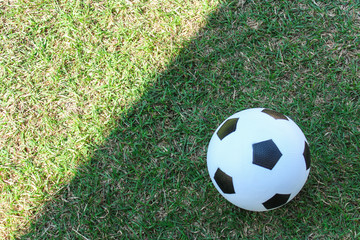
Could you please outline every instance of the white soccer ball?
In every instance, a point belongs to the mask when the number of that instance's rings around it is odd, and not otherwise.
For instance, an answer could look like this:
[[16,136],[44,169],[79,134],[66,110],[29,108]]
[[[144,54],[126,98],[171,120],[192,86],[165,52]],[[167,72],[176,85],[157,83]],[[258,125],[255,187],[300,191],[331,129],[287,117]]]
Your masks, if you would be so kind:
[[310,169],[310,153],[308,143],[301,129],[288,117],[273,110],[261,108],[254,108],[241,111],[229,117],[217,128],[210,141],[207,154],[207,165],[211,180],[223,197],[240,208],[253,211],[265,211],[277,208],[289,202],[300,192],[308,177]]

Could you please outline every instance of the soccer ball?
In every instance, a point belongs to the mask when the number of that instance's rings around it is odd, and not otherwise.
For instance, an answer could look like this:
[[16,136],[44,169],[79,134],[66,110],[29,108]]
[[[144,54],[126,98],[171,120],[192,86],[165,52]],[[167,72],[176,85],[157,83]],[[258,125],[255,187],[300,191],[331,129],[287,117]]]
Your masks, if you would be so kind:
[[217,128],[210,141],[207,154],[207,166],[212,182],[223,197],[240,208],[253,211],[265,211],[277,208],[289,202],[300,192],[308,177],[310,169],[310,154],[308,142],[300,128],[288,117],[273,110],[261,108],[254,108],[238,112],[228,118]]

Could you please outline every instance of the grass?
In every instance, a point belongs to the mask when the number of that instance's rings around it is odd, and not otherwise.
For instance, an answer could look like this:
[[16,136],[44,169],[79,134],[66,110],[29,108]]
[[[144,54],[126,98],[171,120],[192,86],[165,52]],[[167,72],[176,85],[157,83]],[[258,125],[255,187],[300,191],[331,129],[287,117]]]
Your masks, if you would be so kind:
[[[197,2],[175,1],[65,2],[8,2],[0,6],[0,131],[1,135],[0,166],[0,233],[2,238],[37,239],[112,239],[125,238],[148,239],[238,238],[293,239],[354,239],[359,237],[359,145],[359,62],[360,4],[340,1],[249,1]],[[208,142],[217,125],[234,112],[252,107],[268,107],[288,115],[298,123],[309,140],[312,157],[312,167],[309,179],[303,190],[292,202],[277,210],[263,213],[248,212],[235,207],[221,197],[211,183],[206,170],[206,150]]]
[[[125,2],[63,2],[50,2],[37,1],[30,3],[12,2],[1,6],[1,78],[0,85],[1,107],[1,191],[0,218],[2,235],[12,235],[19,225],[27,224],[38,207],[47,200],[74,176],[77,166],[88,161],[97,145],[102,143],[111,129],[115,127],[117,117],[127,110],[133,102],[140,98],[146,88],[152,81],[155,73],[161,71],[182,46],[184,40],[188,39],[203,24],[206,13],[212,9],[212,2],[196,3],[203,5],[194,9],[190,8],[189,3],[181,4],[176,1],[172,3],[142,1],[137,3]],[[162,8],[155,8],[155,4],[163,4]]]

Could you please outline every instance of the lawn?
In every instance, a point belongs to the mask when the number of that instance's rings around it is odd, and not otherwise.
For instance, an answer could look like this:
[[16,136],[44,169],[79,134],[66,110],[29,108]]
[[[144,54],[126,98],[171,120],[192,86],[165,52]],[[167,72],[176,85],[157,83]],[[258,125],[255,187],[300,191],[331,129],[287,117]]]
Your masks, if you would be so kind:
[[[171,1],[41,1],[4,1],[0,4],[0,239],[232,239],[355,239],[360,237],[360,119],[360,38],[360,5],[351,1],[212,1],[208,0],[190,1],[179,0]],[[267,212],[250,212],[236,207],[222,198],[210,181],[206,166],[207,145],[216,127],[231,114],[251,107],[264,107],[274,109],[292,118],[303,130],[310,144],[312,163],[308,181],[298,196],[282,208]]]

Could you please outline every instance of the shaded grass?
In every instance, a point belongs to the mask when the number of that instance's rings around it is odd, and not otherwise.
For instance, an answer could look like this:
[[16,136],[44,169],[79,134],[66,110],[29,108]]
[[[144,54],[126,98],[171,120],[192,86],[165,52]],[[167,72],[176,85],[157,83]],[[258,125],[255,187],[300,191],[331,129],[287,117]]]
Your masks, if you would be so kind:
[[[340,238],[349,239],[358,237],[359,215],[359,157],[359,62],[359,6],[350,4],[303,1],[288,3],[276,1],[240,3],[225,2],[208,18],[206,26],[180,50],[170,51],[178,56],[160,68],[151,68],[152,54],[157,48],[145,47],[139,49],[139,58],[134,61],[149,67],[132,68],[124,66],[122,60],[114,63],[119,73],[129,68],[128,79],[102,72],[110,66],[102,62],[86,67],[87,72],[74,79],[71,94],[83,89],[87,80],[95,81],[97,74],[115,82],[102,85],[98,89],[108,88],[109,98],[98,95],[99,100],[86,92],[82,93],[75,108],[83,113],[77,115],[76,125],[71,125],[73,141],[66,145],[55,145],[62,154],[75,153],[75,159],[68,172],[75,171],[75,166],[82,162],[70,183],[64,185],[64,179],[49,184],[64,187],[38,213],[27,233],[19,237],[31,239],[65,238],[69,239],[139,238],[181,239],[196,238],[311,238]],[[299,124],[310,142],[313,161],[309,179],[302,192],[291,203],[280,209],[264,213],[247,212],[230,205],[218,194],[208,178],[205,161],[206,147],[213,131],[220,122],[235,111],[260,106],[274,109],[289,116]],[[88,111],[89,105],[102,109],[102,105],[114,110],[94,122],[94,112]],[[76,148],[68,151],[87,131],[87,123],[98,129],[86,140]],[[77,74],[81,65],[65,64],[64,68],[70,68],[67,80]],[[44,175],[36,175],[41,183],[53,173],[44,171]],[[46,124],[43,133],[53,133],[55,139],[62,135],[45,128],[52,124]],[[108,53],[94,59],[114,58],[116,54]],[[61,163],[71,166],[69,155],[65,155]],[[39,168],[22,167],[29,175]],[[53,150],[49,147],[44,152],[43,159]],[[112,126],[112,131],[105,140],[104,135]],[[17,204],[17,200],[8,198],[6,202]],[[43,142],[51,145],[51,138],[47,137]],[[121,51],[134,51],[134,45]],[[24,180],[18,183],[24,193]],[[97,144],[96,152],[87,151]],[[8,213],[9,219],[20,212]],[[137,76],[146,82],[134,82]],[[39,140],[32,135],[35,147]],[[78,91],[78,84],[83,81],[84,85]],[[29,99],[23,99],[20,104],[28,103]],[[40,189],[42,196],[49,190]],[[59,160],[53,158],[54,164],[59,165]],[[84,64],[95,58],[89,56]],[[36,187],[49,185],[34,183]],[[88,54],[93,54],[96,49],[91,49]],[[159,54],[166,51],[159,47]],[[170,46],[176,38],[169,40]],[[119,100],[130,95],[130,99]],[[102,43],[105,48],[110,43]],[[117,83],[114,79],[124,80]],[[48,96],[54,96],[50,90]],[[146,20],[140,19],[139,24]]]

